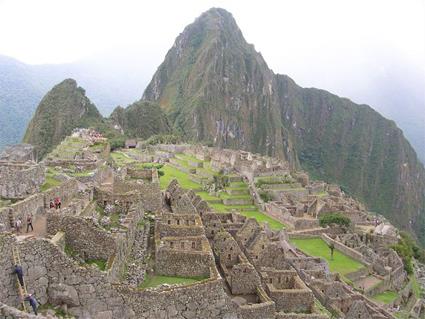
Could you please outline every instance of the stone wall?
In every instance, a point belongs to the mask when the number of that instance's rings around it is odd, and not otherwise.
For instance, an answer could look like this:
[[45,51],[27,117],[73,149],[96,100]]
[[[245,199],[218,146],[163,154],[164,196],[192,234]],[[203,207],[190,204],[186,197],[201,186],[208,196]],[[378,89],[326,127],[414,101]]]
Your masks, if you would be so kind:
[[317,314],[311,314],[293,313],[277,313],[276,318],[277,319],[328,319],[329,317],[325,315]]
[[68,310],[71,314],[84,318],[102,319],[107,318],[117,319],[121,318],[136,319],[168,318],[172,319],[185,318],[236,318],[236,314],[229,311],[225,292],[223,290],[222,281],[217,272],[211,269],[211,278],[191,285],[174,287],[167,289],[149,289],[145,290],[133,289],[121,284],[111,283],[108,279],[107,274],[100,271],[94,266],[82,267],[68,257],[49,241],[40,239],[24,241],[17,244],[12,235],[0,234],[0,266],[2,270],[0,274],[0,300],[8,305],[16,307],[18,302],[16,284],[16,279],[12,273],[12,247],[18,245],[20,249],[20,253],[28,291],[34,294],[41,304],[48,302],[54,305],[63,304],[68,304]]
[[200,219],[199,215],[193,214],[181,214],[163,213],[158,219],[155,232],[159,232],[161,237],[168,236],[177,237],[196,236],[200,236],[205,234],[201,219]]
[[59,197],[62,203],[62,207],[66,205],[75,197],[76,197],[79,191],[79,182],[74,178],[66,181],[60,185],[52,188],[40,194],[44,195],[44,207],[47,208],[49,207],[50,200],[54,200],[54,198]]
[[44,197],[43,193],[38,193],[16,203],[2,209],[0,209],[0,223],[4,223],[7,230],[10,230],[14,223],[20,217],[25,228],[26,222],[26,218],[29,214],[33,214],[33,224],[35,223],[37,218],[42,214],[43,214],[45,205],[44,202]]
[[66,245],[79,254],[84,260],[93,259],[101,259],[106,261],[117,252],[116,242],[112,235],[94,224],[91,219],[86,219],[73,216],[64,215],[53,212],[47,214],[47,234],[54,235],[60,231],[64,232]]
[[158,247],[158,240],[157,243],[155,258],[155,269],[157,274],[169,276],[192,277],[206,277],[210,276],[210,269],[214,263],[214,259],[211,250],[205,246],[209,245],[205,238],[201,243],[196,242],[203,237],[193,237],[173,238],[167,237],[161,239],[161,243]]
[[269,298],[262,288],[257,288],[258,303],[243,305],[237,307],[237,311],[239,315],[238,318],[243,319],[275,319],[275,311],[276,311],[274,302]]
[[335,248],[346,255],[354,259],[367,266],[371,265],[367,262],[366,262],[362,254],[354,249],[347,246],[338,241],[333,239],[327,235],[322,233],[321,238],[328,244],[333,243]]
[[[49,319],[55,319],[59,317],[48,315],[47,317],[40,315],[36,316],[33,314],[21,311],[13,307],[4,304],[0,302],[0,319],[44,319],[42,318]],[[29,303],[28,306],[29,308]]]
[[4,198],[21,199],[36,193],[40,190],[40,186],[45,182],[45,167],[40,164],[33,165],[2,163],[0,166],[0,196]]

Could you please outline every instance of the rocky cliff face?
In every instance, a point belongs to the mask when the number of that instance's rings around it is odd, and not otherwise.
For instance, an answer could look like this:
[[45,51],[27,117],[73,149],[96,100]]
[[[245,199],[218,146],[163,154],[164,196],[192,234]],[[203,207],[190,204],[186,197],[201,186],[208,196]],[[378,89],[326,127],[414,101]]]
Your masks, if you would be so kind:
[[95,106],[86,96],[84,89],[78,87],[76,81],[72,79],[67,79],[54,87],[43,97],[36,111],[27,128],[23,141],[35,146],[38,153],[39,159],[49,152],[77,127],[87,127],[96,125],[104,120]]
[[178,37],[144,93],[143,99],[157,101],[168,114],[171,124],[187,138],[225,147],[244,149],[285,158],[292,162],[297,160],[286,128],[280,124],[281,113],[277,106],[278,98],[273,89],[276,85],[274,74],[268,67],[261,55],[256,52],[253,46],[246,43],[231,14],[221,9],[213,9],[205,13],[185,29]]
[[204,13],[178,36],[144,93],[143,99],[158,102],[168,115],[171,125],[188,139],[212,143],[217,146],[244,149],[285,158],[295,166],[300,165],[314,176],[341,184],[347,192],[365,201],[371,209],[383,213],[403,228],[413,230],[425,243],[425,172],[413,149],[393,122],[384,118],[368,106],[360,105],[321,90],[300,88],[287,76],[275,75],[268,67],[261,55],[245,41],[231,14],[224,10],[214,8]]

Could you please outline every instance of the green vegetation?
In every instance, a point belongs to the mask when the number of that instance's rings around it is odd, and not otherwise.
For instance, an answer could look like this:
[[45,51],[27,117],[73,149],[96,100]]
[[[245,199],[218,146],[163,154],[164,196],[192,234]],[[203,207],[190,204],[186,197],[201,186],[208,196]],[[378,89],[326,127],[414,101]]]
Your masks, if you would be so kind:
[[260,197],[263,201],[267,203],[268,202],[272,200],[272,196],[268,193],[263,191],[259,193]]
[[39,156],[43,157],[48,153],[77,127],[94,127],[101,124],[104,120],[98,111],[96,107],[85,95],[84,89],[78,87],[76,81],[71,79],[67,79],[54,87],[45,95],[38,106],[34,116],[28,126],[23,141],[32,144],[36,147]]
[[161,189],[166,189],[169,184],[173,179],[177,179],[182,187],[185,189],[193,189],[195,190],[200,188],[201,186],[190,179],[188,174],[185,173],[170,165],[165,165],[162,169],[163,172],[164,170],[164,176],[161,176],[160,181],[160,185]]
[[398,297],[398,293],[394,291],[385,291],[385,292],[375,295],[372,299],[381,303],[388,304],[392,302]]
[[240,214],[249,218],[255,218],[259,223],[263,223],[267,222],[272,230],[280,230],[286,227],[285,226],[284,224],[261,212],[257,211],[241,211]]
[[48,190],[61,184],[62,183],[60,180],[56,179],[56,176],[60,173],[54,169],[49,167],[47,170],[45,178],[45,182],[42,184],[40,188],[42,192],[44,192]]
[[410,274],[412,275],[409,275],[409,280],[412,285],[412,290],[416,298],[421,298],[423,293],[423,290],[421,286],[418,282],[416,277],[414,274]]
[[75,257],[78,255],[76,251],[74,251],[72,247],[67,244],[65,244],[64,252],[69,256],[74,258]]
[[176,285],[183,285],[190,284],[207,279],[203,277],[193,277],[189,278],[179,277],[164,276],[158,275],[146,274],[145,277],[144,282],[138,287],[143,289],[155,287],[163,284]]
[[113,160],[117,166],[121,167],[135,162],[135,160],[131,158],[123,152],[119,151],[115,151],[110,154]]
[[75,318],[74,316],[68,313],[63,309],[59,306],[54,306],[48,303],[41,305],[38,308],[38,312],[42,314],[48,313],[47,312],[47,310],[52,310],[54,313],[56,317],[61,318],[68,319]]
[[154,102],[146,101],[138,101],[125,108],[116,108],[110,117],[115,123],[118,123],[125,132],[128,137],[135,138],[148,139],[155,136],[159,139],[162,134],[168,134],[172,132],[168,124],[168,121],[163,111],[159,105]]
[[334,255],[331,261],[331,256],[330,249],[326,243],[320,238],[313,238],[309,239],[290,239],[296,246],[298,248],[307,254],[312,256],[324,258],[328,262],[330,270],[333,272],[337,272],[343,275],[353,272],[357,271],[364,267],[362,264],[337,250],[334,251]]
[[106,267],[107,261],[102,259],[88,259],[90,260],[86,260],[86,263],[90,265],[96,265],[101,271],[105,271],[106,269]]
[[351,223],[351,220],[347,217],[343,215],[340,213],[330,213],[320,216],[319,221],[321,227],[324,227],[334,225],[344,226],[345,227],[349,227]]
[[404,268],[408,274],[413,274],[413,270],[412,259],[413,257],[424,263],[425,258],[425,251],[419,247],[408,233],[402,231],[400,234],[400,238],[398,243],[392,247],[402,259],[404,264]]

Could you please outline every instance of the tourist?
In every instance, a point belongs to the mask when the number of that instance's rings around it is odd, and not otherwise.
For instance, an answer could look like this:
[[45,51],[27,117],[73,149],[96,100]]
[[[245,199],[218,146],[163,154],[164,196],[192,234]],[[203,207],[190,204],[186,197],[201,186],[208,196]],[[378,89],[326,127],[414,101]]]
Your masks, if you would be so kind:
[[18,279],[19,282],[22,288],[24,288],[23,274],[23,270],[21,266],[17,264],[16,263],[14,270],[14,272],[13,273],[17,275]]
[[33,310],[35,315],[37,316],[38,315],[37,310],[38,304],[35,298],[32,294],[28,294],[25,298],[25,301],[28,301],[30,304]]
[[15,225],[15,226],[17,234],[19,234],[21,232],[22,222],[21,217],[20,217],[16,220]]
[[49,205],[50,209],[51,209],[55,207],[53,200],[50,200],[50,204]]
[[27,219],[27,225],[26,232],[28,233],[30,227],[32,232],[33,231],[32,218],[32,214],[30,214],[32,213],[28,214]]
[[60,209],[61,207],[61,199],[58,197],[56,197],[55,200],[55,207],[56,209]]

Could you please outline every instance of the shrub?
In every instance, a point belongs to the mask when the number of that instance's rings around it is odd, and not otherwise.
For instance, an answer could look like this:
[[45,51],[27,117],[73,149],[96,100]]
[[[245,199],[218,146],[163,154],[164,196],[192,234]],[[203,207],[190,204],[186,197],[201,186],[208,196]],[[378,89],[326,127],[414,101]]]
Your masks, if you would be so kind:
[[421,262],[423,262],[425,258],[425,251],[417,245],[413,238],[406,232],[402,231],[400,233],[400,238],[397,244],[392,246],[392,247],[397,253],[403,261],[405,270],[408,274],[412,274],[413,272],[412,259],[413,257],[417,259]]
[[158,176],[160,177],[165,175],[165,172],[161,170],[158,170]]
[[329,225],[338,225],[346,227],[349,227],[351,223],[351,220],[347,217],[339,213],[331,213],[324,215],[319,218],[319,222],[321,227],[325,227]]
[[118,137],[110,139],[110,145],[111,151],[112,151],[119,148],[123,148],[125,145],[125,138],[123,137]]
[[268,203],[266,202],[272,201],[272,197],[269,193],[265,192],[260,192],[259,194],[261,199],[265,202]]

